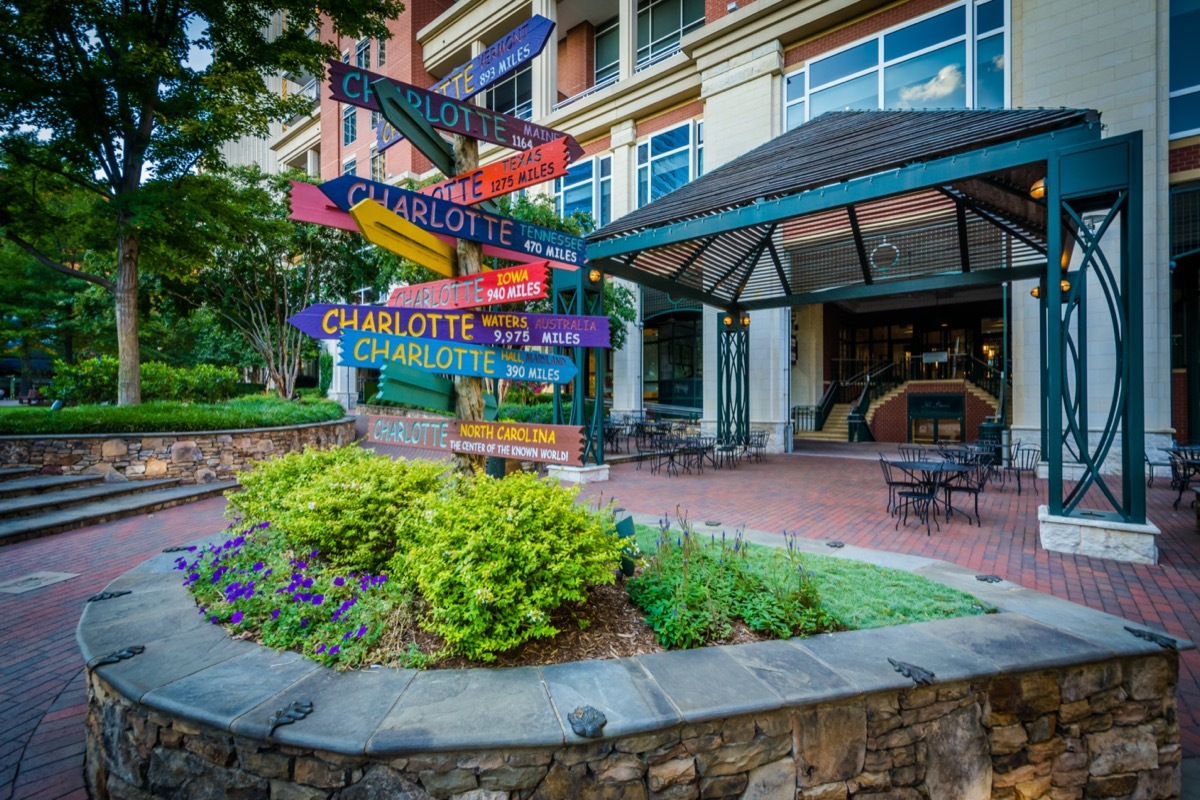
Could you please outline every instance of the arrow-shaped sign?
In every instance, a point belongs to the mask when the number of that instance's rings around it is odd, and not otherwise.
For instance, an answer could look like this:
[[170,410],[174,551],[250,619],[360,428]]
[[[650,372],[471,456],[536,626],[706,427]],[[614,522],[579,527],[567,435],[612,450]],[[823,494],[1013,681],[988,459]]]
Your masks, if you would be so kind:
[[345,330],[340,337],[338,365],[352,367],[380,368],[385,364],[396,363],[432,373],[563,384],[571,381],[578,373],[573,361],[567,356],[434,340],[430,339]]
[[288,323],[316,339],[335,339],[347,331],[432,339],[441,341],[482,344],[577,347],[609,347],[609,319],[601,316],[562,315],[461,310],[434,310],[366,305],[314,304],[288,319]]
[[421,118],[433,128],[467,136],[517,150],[526,150],[559,138],[567,137],[567,149],[573,161],[584,155],[582,147],[569,135],[522,119],[431,92],[410,84],[385,79],[371,85],[383,115],[401,132],[407,134],[411,126],[408,120]]
[[459,309],[545,298],[547,294],[547,263],[541,262],[518,265],[488,272],[453,279],[393,288],[387,306],[432,309]]
[[570,161],[565,139],[559,139],[502,159],[479,168],[422,188],[420,193],[465,205],[470,205],[565,175]]
[[367,241],[415,262],[431,270],[448,277],[454,277],[455,247],[445,244],[442,240],[391,212],[372,200],[364,199],[353,206],[349,212]]
[[582,427],[503,422],[455,420],[448,426],[445,441],[454,452],[469,453],[550,463],[582,465],[584,440]]
[[[456,411],[456,392],[452,380],[422,371],[397,362],[389,362],[380,369],[380,383],[375,399],[452,414]],[[498,405],[493,394],[485,394],[484,419],[495,420],[498,414]]]
[[586,244],[583,238],[522,221],[487,213],[477,209],[351,175],[344,175],[320,185],[321,191],[339,208],[346,211],[363,199],[373,199],[400,216],[432,233],[476,241],[521,254],[516,260],[545,258],[567,269],[576,269],[586,261]]
[[[358,233],[359,228],[349,213],[338,208],[321,190],[318,186],[293,180],[289,195],[291,210],[288,218],[294,221],[318,224]],[[529,258],[525,254],[492,245],[482,244],[482,253],[485,257],[514,261],[523,261]],[[577,266],[549,259],[546,263],[555,268],[574,270]],[[453,236],[434,233],[437,238],[447,244],[453,246],[456,240]],[[481,205],[486,209],[490,201]]]

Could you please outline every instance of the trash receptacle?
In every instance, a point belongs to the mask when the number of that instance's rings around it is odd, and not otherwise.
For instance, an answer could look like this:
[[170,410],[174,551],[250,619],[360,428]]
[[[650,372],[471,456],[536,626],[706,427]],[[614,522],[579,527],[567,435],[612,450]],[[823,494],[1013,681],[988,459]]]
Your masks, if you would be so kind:
[[486,463],[486,472],[488,476],[499,479],[503,479],[506,474],[506,459],[500,457],[488,456]]
[[1003,423],[993,418],[988,418],[983,422],[979,424],[978,431],[978,437],[980,441],[989,441],[995,443],[994,462],[999,465],[1002,451],[1001,445],[1002,441],[1002,437],[1005,427]]

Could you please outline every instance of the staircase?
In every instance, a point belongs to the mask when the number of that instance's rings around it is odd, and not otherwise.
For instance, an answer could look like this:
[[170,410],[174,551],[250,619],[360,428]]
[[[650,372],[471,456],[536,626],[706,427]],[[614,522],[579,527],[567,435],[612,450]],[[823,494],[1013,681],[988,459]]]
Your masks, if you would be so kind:
[[814,441],[828,441],[847,442],[849,437],[848,426],[848,416],[853,406],[852,402],[833,405],[822,430],[818,431],[800,431],[794,432],[794,438],[799,440]]
[[33,467],[19,467],[0,470],[0,546],[125,517],[147,513],[220,494],[237,486],[236,480],[201,484],[179,484],[178,479],[106,482],[102,475],[49,475],[37,473]]

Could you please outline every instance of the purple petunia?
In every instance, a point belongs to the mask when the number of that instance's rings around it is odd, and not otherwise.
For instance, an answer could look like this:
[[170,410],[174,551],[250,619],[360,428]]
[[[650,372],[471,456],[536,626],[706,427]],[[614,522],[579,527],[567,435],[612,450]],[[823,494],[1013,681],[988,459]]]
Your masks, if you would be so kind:
[[306,627],[309,621],[308,618],[302,618],[300,622],[300,627],[302,628]]
[[252,571],[257,572],[264,568],[264,562],[258,560],[252,567]]
[[313,578],[309,577],[309,578],[304,579],[303,584],[304,588],[312,588],[314,582]]
[[245,614],[240,610],[233,613],[231,620],[230,620],[232,624],[239,624],[242,620]]
[[352,634],[352,631],[348,631],[344,633],[343,637],[343,641],[345,641],[349,640]]
[[362,625],[358,630],[356,636],[359,638],[363,637],[367,632],[367,625]]
[[281,612],[280,609],[273,609],[271,616],[272,620],[277,620]]
[[311,601],[314,606],[318,606],[322,604],[324,600],[324,594],[314,594]]
[[320,654],[324,652],[326,648],[327,647],[323,644],[319,644],[316,648],[315,652],[317,653],[315,654]]
[[335,644],[328,650],[328,654],[332,656],[333,655],[337,654],[340,649],[340,645]]
[[340,576],[334,578],[333,582],[335,586],[340,587],[344,586],[345,582],[344,578]]

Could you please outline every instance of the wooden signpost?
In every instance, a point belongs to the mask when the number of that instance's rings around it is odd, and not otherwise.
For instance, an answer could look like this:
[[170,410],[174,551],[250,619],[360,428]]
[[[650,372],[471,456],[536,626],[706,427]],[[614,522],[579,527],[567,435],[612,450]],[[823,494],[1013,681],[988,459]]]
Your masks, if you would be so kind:
[[392,212],[432,233],[476,241],[518,254],[514,260],[546,259],[559,268],[574,270],[586,262],[586,243],[583,238],[522,221],[496,215],[387,184],[346,174],[323,184],[319,188],[338,208],[347,211],[363,199],[375,200]]
[[581,347],[609,347],[609,317],[598,316],[538,314],[522,312],[496,312],[459,309],[438,310],[384,306],[340,304],[314,304],[288,319],[288,323],[316,339],[337,339],[346,331],[432,339],[441,341],[474,344]]
[[365,199],[352,206],[349,212],[366,240],[389,251],[409,259],[447,277],[454,277],[455,249],[435,236],[391,212],[370,199]]
[[476,170],[453,177],[420,189],[420,193],[465,205],[470,205],[566,175],[570,159],[565,139],[559,139],[486,165]]
[[437,309],[460,309],[546,298],[548,265],[543,261],[514,266],[475,275],[394,288],[386,304],[393,307]]
[[379,415],[368,415],[367,441],[372,444],[381,444],[444,452],[450,452],[450,428],[454,421],[446,418]]
[[384,364],[397,363],[432,373],[548,383],[567,383],[577,375],[577,369],[570,357],[531,351],[500,348],[414,337],[346,330],[340,336],[338,365],[379,369]]

